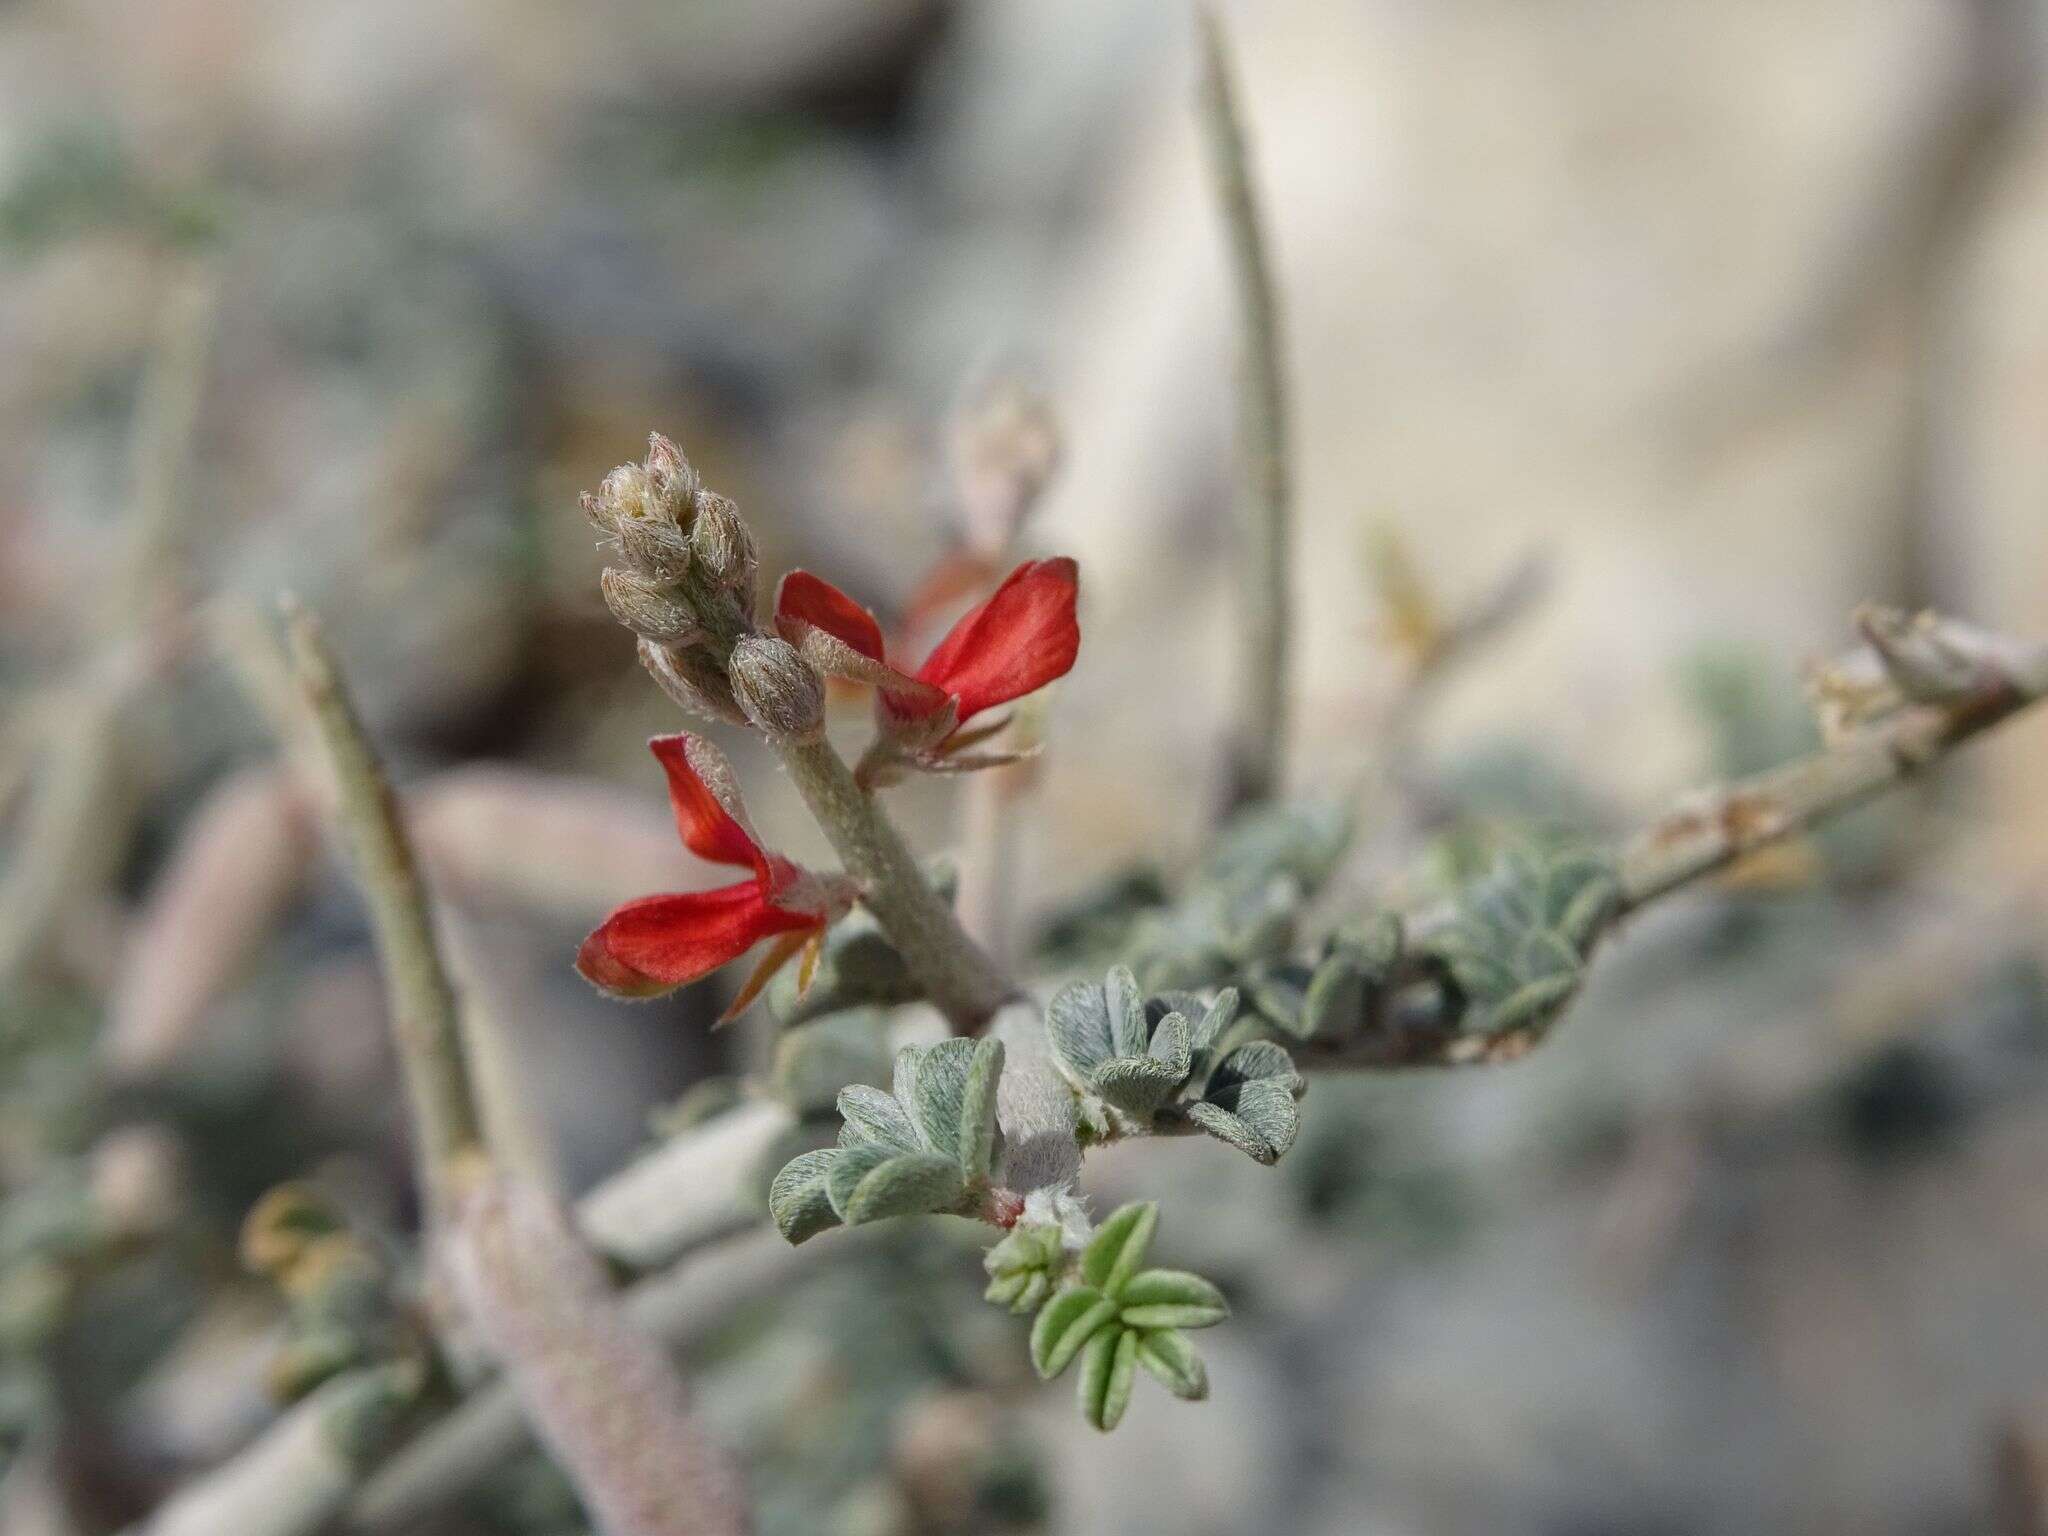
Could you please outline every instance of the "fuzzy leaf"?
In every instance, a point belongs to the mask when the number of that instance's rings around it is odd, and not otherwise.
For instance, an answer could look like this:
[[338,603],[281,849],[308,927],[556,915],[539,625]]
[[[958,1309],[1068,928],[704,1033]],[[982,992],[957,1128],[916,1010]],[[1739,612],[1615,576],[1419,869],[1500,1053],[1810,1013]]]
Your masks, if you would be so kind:
[[1000,1140],[997,1125],[997,1090],[1006,1052],[1002,1040],[991,1037],[974,1042],[963,1089],[955,1143],[957,1159],[962,1175],[969,1180],[986,1178]]
[[1225,1033],[1237,1019],[1237,987],[1225,987],[1201,1014],[1188,1014],[1189,1020],[1199,1020],[1188,1031],[1188,1050],[1207,1055],[1219,1047]]
[[909,1047],[899,1055],[899,1068],[905,1054],[916,1053],[908,1068],[909,1094],[898,1094],[916,1128],[921,1145],[933,1154],[957,1161],[960,1145],[960,1127],[968,1078],[978,1042],[954,1037],[928,1047]]
[[1208,1383],[1204,1362],[1181,1332],[1175,1329],[1153,1329],[1136,1332],[1136,1363],[1164,1385],[1175,1397],[1190,1401],[1199,1401],[1207,1397]]
[[1099,1066],[1090,1080],[1089,1088],[1103,1100],[1139,1121],[1149,1121],[1158,1108],[1169,1099],[1185,1078],[1185,1067],[1140,1055],[1116,1058]]
[[1136,1057],[1144,1054],[1147,1042],[1147,1029],[1143,998],[1133,973],[1127,966],[1119,965],[1108,970],[1103,987],[1104,1005],[1109,1023],[1112,1053],[1120,1057]]
[[1060,1374],[1095,1333],[1115,1321],[1118,1305],[1093,1287],[1079,1286],[1060,1289],[1039,1311],[1031,1332],[1030,1351],[1033,1365],[1042,1379],[1051,1379]]
[[1234,1111],[1208,1101],[1199,1101],[1188,1106],[1186,1111],[1190,1119],[1206,1133],[1245,1153],[1261,1164],[1270,1165],[1276,1162],[1284,1149],[1278,1147]]
[[1306,990],[1300,1017],[1301,1037],[1305,1039],[1340,1037],[1352,1033],[1359,1025],[1363,1016],[1367,990],[1367,979],[1364,969],[1351,955],[1340,949],[1333,953],[1316,967]]
[[802,1154],[785,1165],[771,1183],[768,1200],[771,1214],[784,1239],[796,1245],[837,1223],[840,1219],[827,1193],[827,1179],[831,1165],[839,1154],[829,1149]]
[[1082,1253],[1081,1273],[1087,1284],[1110,1296],[1118,1296],[1124,1284],[1141,1267],[1158,1223],[1158,1202],[1126,1203],[1104,1220]]
[[1077,1391],[1082,1414],[1093,1427],[1105,1432],[1115,1429],[1127,1409],[1134,1383],[1138,1334],[1125,1328],[1110,1327],[1100,1330],[1088,1342],[1082,1354]]
[[1352,826],[1347,808],[1335,802],[1299,801],[1261,805],[1240,813],[1223,828],[1203,865],[1206,878],[1242,884],[1263,884],[1277,876],[1290,876],[1312,890],[1326,879],[1348,843]]
[[848,1227],[889,1217],[947,1211],[960,1203],[964,1190],[957,1167],[948,1160],[923,1153],[899,1153],[872,1143],[841,1150],[827,1180],[827,1197]]
[[909,1116],[894,1097],[880,1089],[861,1084],[854,1084],[842,1089],[837,1098],[836,1107],[846,1126],[860,1141],[885,1145],[903,1152],[921,1151],[916,1131]]
[[1216,1098],[1220,1092],[1244,1083],[1260,1080],[1277,1080],[1293,1086],[1299,1079],[1291,1058],[1283,1047],[1273,1041],[1252,1041],[1232,1051],[1218,1066],[1210,1081],[1206,1096]]
[[1186,1078],[1192,1065],[1191,1029],[1188,1017],[1179,1011],[1170,1012],[1155,1025],[1145,1053],[1148,1057],[1171,1067],[1177,1081]]
[[1247,991],[1258,1012],[1276,1028],[1296,1039],[1306,1039],[1309,1032],[1305,1024],[1308,990],[1316,972],[1304,962],[1289,960],[1258,965],[1246,975]]
[[1134,1274],[1123,1284],[1119,1298],[1123,1325],[1140,1329],[1180,1329],[1209,1327],[1228,1317],[1230,1309],[1220,1290],[1204,1278],[1186,1271],[1151,1269]]
[[1467,1027],[1480,1034],[1535,1033],[1547,1028],[1575,994],[1591,947],[1611,920],[1618,901],[1619,886],[1605,858],[1581,848],[1556,846],[1511,848],[1497,858],[1490,872],[1460,898],[1458,920],[1429,943],[1428,954],[1444,969],[1468,1005]]
[[844,1221],[848,1204],[860,1181],[884,1163],[904,1154],[882,1143],[848,1140],[851,1127],[842,1131],[842,1142],[827,1171],[825,1185],[828,1198],[835,1213]]
[[1042,1304],[1051,1287],[1050,1277],[1044,1271],[1022,1271],[996,1276],[984,1292],[985,1299],[1005,1307],[1015,1315],[1029,1315]]
[[1048,1006],[1046,1022],[1049,1039],[1057,1065],[1079,1086],[1083,1086],[1094,1069],[1113,1055],[1110,1015],[1101,985],[1077,981],[1059,990]]
[[1271,1160],[1276,1161],[1291,1148],[1300,1130],[1300,1113],[1293,1086],[1273,1079],[1265,1079],[1247,1083],[1238,1091],[1235,1108],[1236,1117],[1270,1149]]

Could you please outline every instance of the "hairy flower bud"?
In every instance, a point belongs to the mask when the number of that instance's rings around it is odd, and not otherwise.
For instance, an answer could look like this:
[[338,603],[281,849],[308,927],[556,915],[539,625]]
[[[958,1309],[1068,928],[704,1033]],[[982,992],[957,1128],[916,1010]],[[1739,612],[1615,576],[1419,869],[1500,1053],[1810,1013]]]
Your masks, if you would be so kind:
[[956,411],[951,430],[950,454],[960,502],[962,529],[968,548],[983,560],[996,561],[1008,550],[1060,464],[1062,447],[1058,421],[1047,398],[1015,378],[1001,377],[988,382]]
[[750,609],[755,578],[756,556],[753,538],[732,500],[704,491],[697,499],[697,513],[691,536],[691,549],[699,568],[711,582],[740,596]]
[[794,647],[779,638],[751,635],[739,641],[732,653],[730,665],[731,692],[750,720],[771,737],[784,740],[815,741],[823,732],[824,692],[822,679]]
[[612,540],[626,564],[650,579],[672,582],[684,575],[692,560],[690,536],[703,493],[700,479],[672,442],[655,433],[645,463],[621,465],[605,477],[597,494],[583,496],[582,506],[591,523]]
[[642,638],[638,648],[642,664],[669,698],[687,711],[709,719],[743,726],[752,723],[738,704],[717,659],[703,649],[671,646]]
[[601,573],[600,584],[607,605],[620,623],[646,639],[673,645],[687,645],[703,637],[703,631],[678,590],[625,567],[608,567]]

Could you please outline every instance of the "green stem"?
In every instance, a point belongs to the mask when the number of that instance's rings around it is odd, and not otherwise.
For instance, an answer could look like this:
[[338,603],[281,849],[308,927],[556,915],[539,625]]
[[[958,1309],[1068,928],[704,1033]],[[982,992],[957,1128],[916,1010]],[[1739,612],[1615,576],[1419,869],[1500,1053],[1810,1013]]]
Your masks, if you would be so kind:
[[907,845],[873,799],[859,788],[846,764],[827,741],[774,744],[801,795],[833,845],[849,874],[863,885],[863,900],[928,997],[959,1033],[977,1030],[1017,990],[960,926],[951,908],[934,892]]
[[1241,326],[1243,351],[1239,387],[1240,428],[1247,485],[1240,497],[1241,545],[1238,553],[1241,656],[1229,747],[1229,804],[1235,805],[1272,797],[1281,784],[1288,717],[1287,682],[1291,598],[1288,572],[1292,517],[1288,406],[1282,357],[1282,324],[1233,77],[1228,43],[1217,15],[1204,7],[1196,12],[1202,61],[1198,108],[1218,204],[1225,224]]
[[312,717],[334,783],[336,816],[369,907],[429,1208],[437,1220],[446,1221],[471,1174],[484,1166],[483,1125],[465,1053],[456,998],[434,934],[426,891],[389,782],[346,692],[334,660],[311,617],[294,607],[287,610],[292,670]]

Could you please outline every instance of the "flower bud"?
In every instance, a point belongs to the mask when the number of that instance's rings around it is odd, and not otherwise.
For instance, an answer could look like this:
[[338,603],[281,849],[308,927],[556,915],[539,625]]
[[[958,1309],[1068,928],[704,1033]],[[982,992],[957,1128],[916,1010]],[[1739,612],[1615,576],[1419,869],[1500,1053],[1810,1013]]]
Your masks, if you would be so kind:
[[640,573],[655,580],[676,581],[687,569],[692,558],[689,538],[702,492],[701,482],[674,444],[656,434],[651,438],[647,463],[622,465],[606,476],[597,494],[583,496],[582,508],[592,524],[614,541],[624,562]]
[[756,557],[753,536],[730,499],[706,491],[697,498],[697,517],[691,533],[691,550],[701,570],[715,584],[742,596],[750,610],[755,579]]
[[996,561],[1008,550],[1058,468],[1063,453],[1059,425],[1048,399],[1015,378],[993,379],[956,411],[951,430],[951,462],[960,502],[962,529],[968,548],[983,560]]
[[739,705],[716,659],[703,648],[669,646],[643,638],[637,647],[642,664],[670,699],[687,711],[712,720],[744,726],[752,723]]
[[778,638],[751,636],[741,639],[733,649],[729,669],[732,694],[749,719],[770,737],[782,740],[811,741],[823,733],[824,691],[822,679],[793,646]]
[[606,603],[619,622],[643,638],[671,645],[688,645],[703,637],[704,632],[676,587],[656,581],[628,567],[607,567],[601,574],[600,583]]

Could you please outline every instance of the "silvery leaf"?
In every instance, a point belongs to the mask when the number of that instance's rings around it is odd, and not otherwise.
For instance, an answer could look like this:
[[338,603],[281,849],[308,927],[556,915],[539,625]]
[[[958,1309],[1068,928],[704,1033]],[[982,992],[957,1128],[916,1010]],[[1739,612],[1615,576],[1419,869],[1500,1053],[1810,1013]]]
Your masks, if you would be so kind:
[[880,1089],[855,1083],[841,1090],[835,1105],[847,1127],[861,1141],[880,1143],[905,1152],[921,1150],[916,1133],[909,1116],[893,1096]]
[[1111,1051],[1114,1056],[1131,1057],[1144,1055],[1147,1041],[1147,1028],[1143,999],[1134,976],[1128,967],[1120,965],[1110,968],[1103,986],[1104,1007],[1109,1021]]
[[778,1173],[769,1188],[770,1213],[785,1240],[798,1245],[840,1220],[826,1191],[827,1176],[837,1153],[828,1150],[805,1153],[792,1160]]
[[1048,1037],[1057,1066],[1079,1087],[1084,1087],[1093,1069],[1114,1055],[1109,1012],[1101,985],[1077,981],[1061,989],[1049,1003],[1046,1020]]
[[973,1042],[954,1140],[958,1165],[964,1177],[970,1180],[987,1178],[1000,1141],[997,1119],[997,1091],[1004,1060],[1004,1042],[992,1037]]

